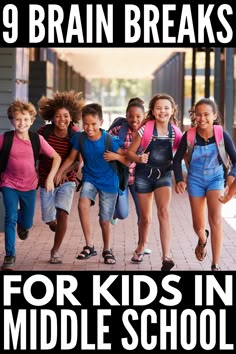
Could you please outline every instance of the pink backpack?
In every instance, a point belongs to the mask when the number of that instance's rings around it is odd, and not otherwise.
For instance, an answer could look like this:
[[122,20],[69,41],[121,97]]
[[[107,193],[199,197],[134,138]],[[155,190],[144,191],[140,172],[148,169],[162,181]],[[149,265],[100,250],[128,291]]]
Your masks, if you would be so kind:
[[[224,140],[223,135],[223,130],[222,126],[218,125],[213,125],[214,134],[219,155],[224,165],[227,170],[230,168],[230,160],[225,148]],[[190,163],[192,156],[192,152],[193,154],[195,140],[196,134],[196,127],[192,127],[194,128],[190,128],[187,132],[187,141],[188,159],[188,163]]]
[[[145,151],[147,147],[150,143],[152,138],[155,121],[156,120],[150,120],[145,124],[144,131],[141,142],[141,145],[142,151]],[[176,151],[182,137],[182,133],[181,131],[176,125],[172,124],[171,123],[171,127],[174,129],[175,133],[175,140],[173,146],[173,151]]]

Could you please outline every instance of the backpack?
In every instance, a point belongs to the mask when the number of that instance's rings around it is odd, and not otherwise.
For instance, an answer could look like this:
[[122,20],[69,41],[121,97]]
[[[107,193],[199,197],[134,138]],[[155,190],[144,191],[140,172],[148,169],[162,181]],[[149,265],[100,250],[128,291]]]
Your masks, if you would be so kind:
[[[2,148],[0,152],[0,175],[1,177],[1,173],[5,171],[8,163],[9,156],[11,149],[13,141],[14,134],[15,130],[11,130],[4,133],[4,138]],[[29,135],[33,151],[34,156],[35,168],[36,166],[40,150],[40,139],[38,133],[33,132],[29,131]]]
[[[225,148],[223,133],[223,130],[222,126],[218,125],[213,125],[214,134],[217,147],[219,155],[224,165],[227,170],[230,166],[230,160]],[[196,127],[192,127],[194,128],[190,128],[187,132],[187,139],[188,159],[188,163],[190,163],[192,156],[192,155],[194,148],[196,133]]]
[[[144,131],[142,138],[140,147],[141,147],[142,152],[146,150],[146,149],[150,143],[152,138],[155,121],[156,120],[150,120],[145,124]],[[169,133],[169,137],[172,138],[172,129],[170,128],[173,128],[175,132],[175,140],[173,146],[173,151],[176,151],[182,137],[182,133],[181,131],[176,125],[172,124],[169,123],[168,126]]]
[[120,129],[118,135],[121,140],[124,141],[128,131],[129,127],[127,119],[123,117],[117,117],[112,123],[108,129],[107,132],[108,132],[114,128],[118,126],[120,126]]
[[[218,125],[213,125],[213,128],[216,144],[218,151],[219,156],[222,161],[224,168],[224,176],[226,180],[226,178],[231,169],[231,165],[232,165],[229,157],[226,151],[225,147],[223,134],[223,130],[222,126]],[[194,148],[196,133],[196,127],[193,127],[188,130],[186,134],[187,134],[187,157],[188,165],[191,161],[192,155]]]
[[[109,162],[111,165],[113,169],[117,174],[119,179],[119,188],[122,192],[127,188],[129,179],[129,167],[118,161],[114,160]],[[84,142],[86,138],[86,134],[87,133],[83,132],[79,135],[79,151],[84,159],[84,149],[83,151]],[[113,151],[112,150],[112,140],[113,136],[110,134],[106,132],[105,143],[105,150]]]

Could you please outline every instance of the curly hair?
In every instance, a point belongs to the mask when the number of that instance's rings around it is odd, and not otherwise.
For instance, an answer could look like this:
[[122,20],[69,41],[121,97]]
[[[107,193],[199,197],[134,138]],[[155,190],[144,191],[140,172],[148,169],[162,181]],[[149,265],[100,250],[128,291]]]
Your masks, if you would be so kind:
[[165,99],[169,101],[171,104],[173,111],[173,113],[171,117],[170,118],[170,122],[172,122],[176,125],[178,125],[177,114],[178,113],[177,106],[172,96],[169,95],[165,93],[160,93],[155,95],[150,99],[148,111],[145,119],[142,124],[142,125],[146,123],[147,121],[151,120],[155,120],[155,115],[154,117],[153,112],[156,102],[157,101],[161,99]]
[[220,113],[219,113],[217,105],[212,99],[208,98],[202,98],[193,106],[189,109],[189,115],[191,119],[191,126],[194,127],[197,125],[196,120],[195,111],[196,113],[196,108],[201,105],[204,104],[211,106],[214,114],[217,114],[217,118],[214,120],[213,125],[219,125],[221,124],[221,120]]
[[84,101],[81,92],[69,91],[62,92],[56,91],[51,99],[44,96],[42,96],[38,102],[38,106],[39,114],[42,119],[46,120],[51,121],[58,109],[65,108],[69,111],[73,123],[77,123],[79,121],[80,117],[81,110],[84,104]]
[[12,102],[8,108],[7,111],[8,118],[11,120],[14,119],[14,114],[15,112],[19,112],[23,113],[25,111],[29,112],[31,119],[35,119],[35,117],[37,113],[35,106],[30,102],[25,102],[17,99]]

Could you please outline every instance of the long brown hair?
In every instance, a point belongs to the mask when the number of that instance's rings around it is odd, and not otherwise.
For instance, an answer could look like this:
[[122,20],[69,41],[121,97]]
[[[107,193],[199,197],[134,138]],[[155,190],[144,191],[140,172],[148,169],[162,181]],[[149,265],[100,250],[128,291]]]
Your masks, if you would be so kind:
[[169,95],[165,93],[157,93],[159,94],[155,94],[151,99],[149,103],[148,111],[145,119],[142,124],[142,125],[146,123],[147,121],[151,120],[155,120],[155,115],[154,117],[153,112],[156,102],[157,101],[161,99],[165,99],[169,101],[171,104],[173,111],[173,113],[171,117],[170,118],[170,123],[172,123],[178,126],[177,112],[178,114],[177,106],[172,96]]

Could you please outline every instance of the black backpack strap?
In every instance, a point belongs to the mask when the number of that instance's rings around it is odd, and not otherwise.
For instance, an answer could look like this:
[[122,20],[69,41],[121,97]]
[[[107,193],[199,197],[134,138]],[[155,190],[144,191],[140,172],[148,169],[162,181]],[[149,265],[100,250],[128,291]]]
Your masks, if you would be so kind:
[[49,123],[51,124],[46,124],[43,128],[41,134],[44,138],[46,140],[48,140],[49,136],[53,133],[54,125],[53,123]]
[[[105,151],[108,150],[108,151],[112,151],[112,135],[107,132],[106,131],[105,142]],[[109,162],[115,172],[118,173],[118,170],[117,161],[115,160]]]
[[35,166],[36,166],[38,158],[40,152],[40,148],[41,148],[39,135],[38,133],[29,131],[29,135],[33,151],[34,156]]
[[79,148],[79,152],[81,153],[83,160],[84,158],[84,151],[83,146],[84,148],[84,142],[86,137],[86,133],[85,132],[81,132],[81,135],[80,133],[78,138]]
[[14,130],[12,130],[4,133],[4,138],[2,148],[0,154],[0,173],[4,172],[6,169],[10,152],[12,146],[14,134]]
[[74,135],[79,132],[73,129],[74,128],[69,127],[68,129],[68,133],[69,139]]

